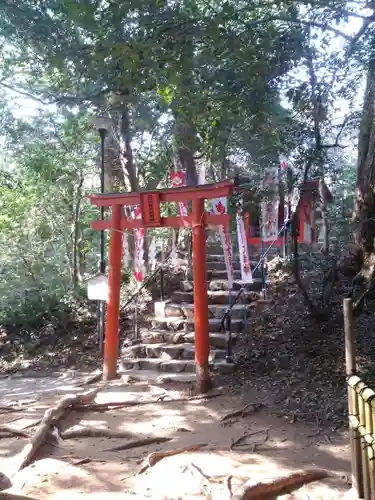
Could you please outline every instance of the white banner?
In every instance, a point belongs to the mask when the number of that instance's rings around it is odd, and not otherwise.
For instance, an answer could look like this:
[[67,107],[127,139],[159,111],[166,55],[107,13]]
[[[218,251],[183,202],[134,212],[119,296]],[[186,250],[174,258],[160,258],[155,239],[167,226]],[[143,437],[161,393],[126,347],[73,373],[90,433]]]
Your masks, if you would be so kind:
[[[185,176],[183,171],[181,170],[175,172],[174,170],[170,170],[170,183],[172,188],[174,188],[181,187],[185,185]],[[178,202],[180,216],[186,216],[188,215],[188,211],[186,202]]]
[[272,241],[277,237],[278,233],[278,227],[279,205],[279,201],[277,197],[275,199],[267,201],[262,202],[261,207],[262,215],[262,237],[265,242]]
[[156,238],[157,237],[153,236],[149,248],[149,260],[150,268],[151,272],[155,271],[157,263],[156,256],[157,252],[156,245]]
[[[224,230],[224,226],[221,225],[217,227],[217,231],[222,245],[226,267],[228,280],[228,290],[231,290],[233,287],[233,262],[231,241],[230,234]],[[221,215],[227,213],[227,198],[222,198],[212,199],[212,211],[214,215]]]
[[243,219],[241,214],[237,213],[236,216],[236,220],[238,243],[239,247],[241,270],[241,281],[245,283],[253,283],[252,275],[248,253],[248,249],[244,224]]
[[129,245],[129,235],[127,231],[124,231],[123,244],[123,264],[126,269],[128,267],[131,260]]
[[[144,277],[144,262],[143,258],[144,252],[144,236],[145,232],[144,228],[134,229],[135,254],[134,257],[134,269],[133,271],[135,279],[139,282],[143,281]],[[132,216],[137,219],[142,219],[141,208],[138,206]]]

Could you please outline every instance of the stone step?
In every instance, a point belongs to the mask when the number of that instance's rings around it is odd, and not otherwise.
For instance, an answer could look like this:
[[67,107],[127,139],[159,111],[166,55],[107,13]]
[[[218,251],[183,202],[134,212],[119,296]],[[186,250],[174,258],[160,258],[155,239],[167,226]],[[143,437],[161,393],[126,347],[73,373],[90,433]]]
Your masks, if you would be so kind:
[[[209,304],[228,304],[229,298],[229,290],[220,290],[216,291],[208,290],[208,300]],[[177,290],[172,294],[171,299],[172,301],[178,304],[186,302],[187,303],[193,303],[194,299],[194,295],[193,291],[187,291]],[[242,303],[245,299],[246,302],[250,303],[260,298],[260,292],[243,292],[243,296]],[[232,292],[232,297],[235,297],[235,293]]]
[[[226,265],[223,257],[222,261],[207,261],[206,266],[207,271],[217,271],[215,270],[222,271],[226,271]],[[240,269],[240,263],[238,262],[233,262],[233,270],[235,271],[239,271]]]
[[[217,349],[224,350],[226,347],[227,342],[226,335],[225,333],[214,332],[210,332],[209,335],[210,345],[215,348]],[[188,342],[194,342],[194,332],[190,332],[186,334],[185,333],[184,339]],[[239,334],[235,332],[232,333],[232,338],[233,344],[235,344],[239,338]]]
[[131,369],[127,370],[121,367],[121,362],[120,365],[119,373],[125,383],[142,382],[149,384],[158,385],[173,383],[183,383],[194,384],[196,380],[196,373],[181,372],[183,373],[164,373],[154,370],[139,370]]
[[[240,290],[243,285],[247,291],[252,292],[258,292],[262,290],[262,282],[260,278],[254,278],[253,283],[248,283],[244,284],[243,282],[239,281],[233,281],[233,294],[235,298],[236,293]],[[228,279],[213,279],[208,284],[208,290],[213,291],[228,290]]]
[[[178,359],[183,360],[194,360],[195,356],[195,347],[194,343],[188,342],[178,344],[164,343],[138,344],[123,349],[121,355],[122,358],[157,358],[165,361]],[[225,359],[225,349],[210,349],[209,361],[213,361],[219,359]]]
[[[218,292],[219,291],[228,291],[228,281],[226,277],[222,279],[214,279],[209,281],[208,286],[208,291]],[[250,292],[259,292],[262,288],[262,282],[260,278],[255,277],[252,284],[246,284],[246,290]],[[183,292],[193,292],[193,281],[191,280],[180,281],[180,287]],[[233,282],[233,296],[240,290],[243,285],[244,284],[240,281],[237,280]]]
[[[136,370],[160,371],[166,373],[195,373],[196,369],[195,360],[175,360],[163,361],[162,359],[140,358],[142,359],[134,358],[122,358],[120,361],[120,372],[122,376],[125,372]],[[227,363],[225,359],[223,360],[217,360],[210,363],[210,370],[220,373],[232,373],[235,368],[235,363]]]
[[[171,309],[174,308],[174,310],[188,319],[194,319],[194,303],[183,303],[181,304],[167,304]],[[209,318],[221,318],[227,308],[227,304],[209,304],[208,309]],[[232,306],[232,318],[242,318],[247,316],[248,312],[248,306],[239,303]],[[178,317],[178,314],[174,315]]]
[[[171,330],[177,333],[182,330],[184,330],[187,332],[194,330],[194,321],[186,319],[179,317],[174,317],[164,318],[152,317],[148,319],[151,323],[151,329],[156,330]],[[218,332],[220,328],[221,324],[221,320],[217,318],[209,318],[209,332]],[[243,327],[243,321],[240,319],[232,318],[232,331],[237,332],[241,331]]]
[[[151,347],[151,345],[157,345],[172,346],[177,345],[179,349],[181,344],[187,344],[191,346],[187,348],[189,350],[194,343],[195,336],[194,331],[188,331],[187,333],[181,330],[177,332],[168,330],[159,330],[155,331],[145,330],[140,330],[140,337],[142,344],[137,344],[137,346],[144,345]],[[221,349],[225,349],[226,345],[226,336],[224,332],[219,333],[220,323],[216,320],[210,320],[216,322],[217,327],[216,331],[209,332],[210,345],[214,348]],[[233,333],[232,335],[234,344],[238,337],[240,329],[235,330],[233,327]],[[237,320],[233,320],[232,323],[237,324]],[[129,349],[129,347],[125,347],[124,350]],[[138,351],[142,353],[142,350]],[[138,357],[142,357],[140,354]]]
[[[226,269],[222,269],[216,270],[211,269],[206,271],[207,280],[216,279],[226,279],[227,277],[227,273]],[[241,277],[241,273],[239,269],[234,269],[233,272],[233,276],[235,280],[239,280]],[[189,269],[186,274],[188,280],[193,280],[193,270]]]
[[[207,253],[206,257],[207,263],[218,262],[223,262],[224,260],[224,255],[222,251],[221,253],[215,254]],[[233,264],[238,264],[240,263],[239,256],[238,254],[232,254],[232,258]]]

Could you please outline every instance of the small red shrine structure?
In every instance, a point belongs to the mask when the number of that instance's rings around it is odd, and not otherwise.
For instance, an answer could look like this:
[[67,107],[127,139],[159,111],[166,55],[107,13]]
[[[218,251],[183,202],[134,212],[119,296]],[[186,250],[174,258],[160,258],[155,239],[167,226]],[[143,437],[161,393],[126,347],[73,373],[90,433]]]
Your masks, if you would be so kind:
[[[314,245],[318,241],[320,221],[320,214],[318,208],[320,196],[319,189],[319,179],[314,179],[304,183],[303,185],[296,189],[300,194],[297,209],[298,226],[297,241],[302,244]],[[245,212],[245,225],[248,244],[254,246],[261,246],[260,209],[260,203],[258,202],[253,213]],[[284,223],[284,197],[280,195],[278,226],[280,231]],[[323,182],[323,189],[325,198],[328,203],[333,202],[333,196],[326,184]],[[281,234],[276,240],[274,245],[279,247],[285,244],[284,236]]]
[[[123,231],[128,229],[166,227],[192,227],[194,294],[195,359],[196,365],[197,388],[199,392],[206,392],[211,386],[208,367],[209,347],[208,306],[206,262],[206,226],[213,226],[222,225],[229,229],[230,219],[229,214],[215,215],[206,213],[204,200],[231,196],[235,186],[234,181],[228,180],[222,182],[194,187],[185,187],[143,192],[93,194],[89,196],[92,204],[99,207],[108,207],[111,211],[111,217],[106,220],[97,220],[92,222],[92,228],[96,230],[110,230],[110,238],[107,315],[104,354],[103,376],[104,380],[110,380],[115,378],[117,373],[121,270],[123,247]],[[161,217],[160,203],[191,201],[191,212],[187,216],[167,217]],[[124,206],[137,205],[141,207],[142,215],[141,219],[131,219],[125,216]]]

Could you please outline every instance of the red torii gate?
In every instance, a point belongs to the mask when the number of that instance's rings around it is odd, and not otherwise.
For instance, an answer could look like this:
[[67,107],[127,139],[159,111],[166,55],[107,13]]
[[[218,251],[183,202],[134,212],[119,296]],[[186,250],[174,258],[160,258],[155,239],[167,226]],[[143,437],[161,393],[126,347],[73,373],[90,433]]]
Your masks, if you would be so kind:
[[[208,307],[206,261],[206,240],[205,229],[206,225],[222,225],[228,228],[230,223],[230,215],[213,215],[205,213],[204,200],[229,196],[233,191],[235,185],[233,181],[228,180],[217,183],[191,187],[174,188],[155,191],[93,194],[88,196],[92,204],[99,207],[111,207],[112,219],[93,221],[91,225],[94,230],[111,229],[110,237],[107,316],[104,355],[103,376],[104,380],[115,379],[117,372],[119,317],[120,307],[120,289],[123,243],[123,231],[127,229],[167,227],[191,227],[193,231],[192,245],[193,249],[194,309],[195,345],[196,377],[198,392],[205,392],[211,388],[208,365],[209,348]],[[188,216],[166,217],[161,217],[160,210],[160,202],[179,202],[182,201],[192,201],[192,211]],[[141,205],[142,219],[132,219],[125,217],[123,207],[131,205]]]

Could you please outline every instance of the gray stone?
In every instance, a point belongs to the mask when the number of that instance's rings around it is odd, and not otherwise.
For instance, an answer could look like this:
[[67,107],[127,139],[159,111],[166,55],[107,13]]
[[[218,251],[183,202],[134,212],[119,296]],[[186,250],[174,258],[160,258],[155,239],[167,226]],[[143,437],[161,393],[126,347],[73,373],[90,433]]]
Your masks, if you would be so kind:
[[226,360],[222,360],[218,361],[215,361],[212,366],[212,369],[220,374],[229,374],[234,372],[236,368],[236,367],[235,363],[227,363]]
[[193,343],[188,343],[186,342],[183,347],[181,354],[182,359],[189,360],[194,360],[195,358],[195,347]]
[[183,303],[188,303],[193,301],[193,293],[191,292],[177,291],[172,294],[172,301],[178,304]]
[[178,330],[182,330],[184,327],[186,321],[184,317],[180,317],[178,318],[167,318],[169,319],[161,318],[152,318],[151,323],[153,329],[170,330],[172,330],[176,332]]
[[160,366],[160,370],[164,372],[180,373],[185,371],[187,366],[188,361],[172,360],[170,361],[166,361],[161,363]]
[[[227,271],[225,270],[216,270],[208,269],[206,275],[206,276],[208,280],[217,279],[227,279]],[[190,281],[194,279],[193,273],[192,269],[187,272],[187,279]],[[233,275],[235,280],[236,279],[240,279],[241,275],[239,270],[234,270]]]
[[159,369],[159,367],[162,362],[162,360],[158,359],[146,358],[144,359],[138,360],[138,365],[140,369],[145,370],[155,369]]
[[226,351],[223,349],[211,349],[209,355],[209,361],[210,363],[216,360],[220,360],[225,359]]
[[[209,336],[210,345],[216,348],[223,349],[225,349],[226,345],[226,334],[224,333],[210,333]],[[194,342],[194,332],[192,332],[185,335],[185,340],[188,342]],[[236,334],[233,334],[233,340],[235,343],[236,339]]]
[[[247,305],[243,305],[241,303],[237,304],[236,304],[232,307],[231,314],[232,319],[240,319],[246,317],[248,314],[248,307]],[[219,304],[215,305],[209,305],[209,309],[212,314],[213,317],[218,318],[222,318],[227,308],[227,305],[222,304]]]
[[[224,291],[228,291],[228,281],[225,276],[225,279],[215,279],[211,280],[208,284],[208,289],[212,291],[219,291],[223,290]],[[233,291],[239,291],[241,287],[241,283],[234,281],[233,284]]]
[[170,344],[172,345],[167,345],[162,348],[161,357],[162,359],[167,360],[175,360],[180,358],[183,348],[181,345],[174,345]]
[[152,344],[158,344],[164,342],[164,334],[163,332],[155,331],[141,331],[141,338],[143,343]]
[[[212,261],[208,261],[206,264],[207,270],[219,270],[226,271],[226,266],[225,261],[223,256],[222,260]],[[239,262],[233,262],[233,269],[235,270],[239,270],[240,268]]]
[[146,353],[144,345],[140,344],[136,345],[135,345],[125,348],[123,351],[122,356],[130,358],[138,358],[145,357]]
[[[193,320],[194,318],[194,304],[181,304],[181,307],[184,313],[185,317],[189,320]],[[208,316],[209,318],[213,318],[214,316],[209,306],[208,312]]]
[[165,305],[164,313],[166,318],[175,317],[184,317],[184,310],[179,306],[181,305],[177,304],[170,303]]
[[121,370],[125,370],[140,369],[140,367],[138,364],[137,359],[133,359],[129,358],[130,359],[122,359],[120,360],[120,364]]
[[[218,332],[220,331],[221,323],[221,319],[216,318],[213,318],[209,319],[209,332]],[[243,323],[242,319],[233,319],[231,323],[232,327],[232,332],[240,332],[243,328]],[[187,323],[187,325],[190,331],[194,331],[194,322],[192,321]]]
[[194,287],[193,288],[193,283],[189,281],[181,281],[180,286],[182,291],[187,292],[192,292]]
[[195,373],[163,373],[155,371],[149,370],[122,370],[121,373],[121,377],[124,382],[128,384],[135,382],[143,382],[157,384],[180,383],[195,383]]
[[152,344],[150,345],[146,345],[146,353],[147,357],[152,358],[159,358],[162,351],[162,348],[163,344]]

